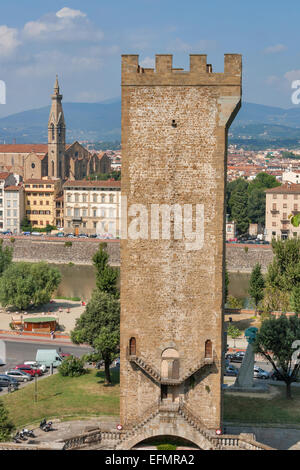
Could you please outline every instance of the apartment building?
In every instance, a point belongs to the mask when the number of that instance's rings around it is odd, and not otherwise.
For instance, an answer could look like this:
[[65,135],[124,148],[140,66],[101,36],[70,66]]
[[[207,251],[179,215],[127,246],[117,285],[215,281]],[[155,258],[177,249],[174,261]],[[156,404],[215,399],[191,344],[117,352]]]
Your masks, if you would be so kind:
[[4,229],[4,218],[5,198],[5,193],[4,191],[5,187],[12,185],[12,186],[16,185],[17,181],[17,179],[13,173],[6,172],[2,172],[1,174],[0,172],[0,230],[3,231]]
[[120,218],[121,196],[121,182],[112,180],[104,181],[89,181],[84,180],[80,181],[67,181],[64,185],[64,232],[78,234],[82,233],[89,234],[95,234],[114,238],[120,236]]
[[3,228],[5,232],[9,230],[13,233],[16,234],[20,233],[21,229],[21,224],[24,217],[25,208],[24,207],[24,188],[22,184],[7,186],[4,189],[4,199],[3,222]]
[[300,227],[294,227],[291,222],[291,217],[299,213],[300,213],[300,184],[286,183],[281,186],[274,188],[268,189],[265,191],[266,195],[266,240],[270,241],[274,238],[284,239],[296,237],[300,237]]
[[31,223],[33,227],[44,228],[48,225],[55,225],[56,221],[56,198],[61,192],[61,179],[48,179],[47,177],[44,179],[29,179],[24,181],[25,203],[25,214],[27,218]]

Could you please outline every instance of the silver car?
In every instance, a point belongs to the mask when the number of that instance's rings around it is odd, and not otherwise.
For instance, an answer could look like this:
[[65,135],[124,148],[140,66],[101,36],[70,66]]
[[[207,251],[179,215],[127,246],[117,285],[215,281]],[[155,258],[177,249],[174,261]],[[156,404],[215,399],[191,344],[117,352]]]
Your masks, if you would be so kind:
[[27,382],[34,379],[33,378],[30,374],[28,374],[20,370],[10,370],[5,372],[5,374],[9,377],[13,378],[19,382]]

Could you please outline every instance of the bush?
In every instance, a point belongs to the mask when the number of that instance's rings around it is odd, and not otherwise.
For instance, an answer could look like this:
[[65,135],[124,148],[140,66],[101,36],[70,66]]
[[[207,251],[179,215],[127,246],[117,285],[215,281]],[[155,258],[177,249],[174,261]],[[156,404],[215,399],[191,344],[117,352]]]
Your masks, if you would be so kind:
[[0,403],[0,442],[5,442],[10,440],[10,438],[11,434],[14,429],[14,425],[12,423],[9,419],[8,413],[3,404],[1,400]]
[[15,242],[15,238],[14,237],[10,237],[10,242],[13,243]]
[[157,450],[176,450],[177,448],[177,446],[173,444],[160,444],[156,446],[157,448]]
[[65,244],[66,247],[71,247],[72,246],[72,242],[70,241],[66,241]]
[[86,373],[86,369],[84,367],[84,362],[83,360],[73,356],[71,356],[66,358],[63,362],[58,368],[59,372],[62,376],[77,377],[85,374]]

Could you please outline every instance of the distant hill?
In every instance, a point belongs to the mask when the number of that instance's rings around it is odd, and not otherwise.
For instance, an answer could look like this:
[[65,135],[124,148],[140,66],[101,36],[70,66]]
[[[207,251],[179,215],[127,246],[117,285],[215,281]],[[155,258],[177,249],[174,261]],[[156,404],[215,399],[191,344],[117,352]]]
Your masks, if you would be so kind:
[[[267,145],[274,146],[294,146],[299,145],[300,137],[300,107],[285,109],[244,102],[242,107],[236,119],[230,129],[229,139],[230,143],[236,143],[248,147],[259,147]],[[67,127],[67,141],[71,142],[75,140],[94,142],[120,140],[121,134],[121,103],[120,98],[99,103],[64,103],[64,110]],[[27,111],[8,116],[0,119],[0,142],[10,143],[15,138],[18,143],[36,143],[47,142],[47,126],[50,106]]]

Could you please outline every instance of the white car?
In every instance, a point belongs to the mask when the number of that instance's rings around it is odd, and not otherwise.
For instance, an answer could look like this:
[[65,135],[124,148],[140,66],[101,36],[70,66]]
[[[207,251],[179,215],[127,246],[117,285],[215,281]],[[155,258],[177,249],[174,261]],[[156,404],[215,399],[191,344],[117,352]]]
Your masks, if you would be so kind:
[[43,374],[47,371],[47,367],[44,365],[39,364],[35,361],[27,361],[23,363],[26,365],[28,365],[34,368],[36,368],[40,369],[43,373]]

